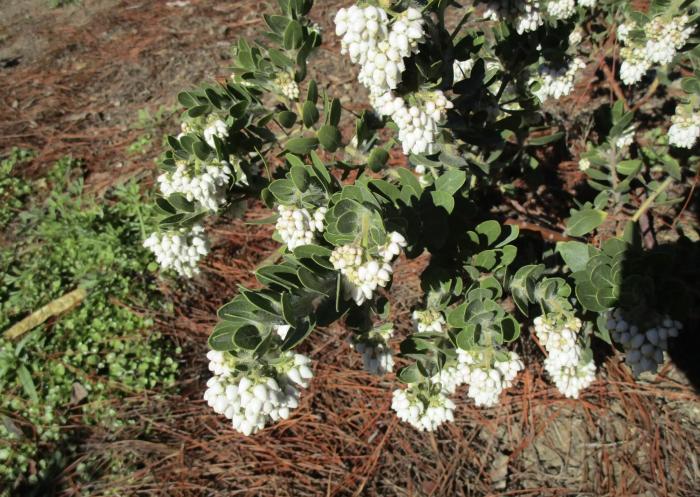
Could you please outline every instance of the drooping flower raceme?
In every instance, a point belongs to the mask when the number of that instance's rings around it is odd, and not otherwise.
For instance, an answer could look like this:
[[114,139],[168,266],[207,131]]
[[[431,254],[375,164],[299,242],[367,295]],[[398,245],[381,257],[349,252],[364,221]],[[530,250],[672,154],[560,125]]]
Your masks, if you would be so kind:
[[634,142],[636,130],[635,126],[631,126],[624,131],[617,139],[615,142],[616,147],[619,149],[623,149],[631,146]]
[[652,65],[647,57],[643,46],[624,46],[620,51],[622,62],[620,66],[620,77],[623,83],[627,85],[632,85],[640,81],[651,67]]
[[580,44],[583,40],[584,33],[582,29],[581,28],[577,26],[569,35],[568,40],[570,46],[575,46]]
[[694,29],[689,23],[688,15],[683,15],[676,18],[668,19],[661,16],[655,17],[643,27],[646,41],[632,40],[629,36],[630,32],[641,29],[638,25],[633,23],[619,25],[617,32],[617,36],[625,45],[620,52],[622,63],[620,67],[620,76],[623,83],[629,85],[639,82],[649,69],[655,64],[663,65],[670,63],[678,51],[686,44]]
[[232,421],[233,428],[245,435],[249,435],[263,429],[268,422],[275,422],[289,417],[290,411],[298,406],[299,396],[299,388],[307,388],[313,374],[310,368],[310,360],[301,354],[285,353],[274,367],[241,373],[235,370],[235,359],[228,353],[210,350],[207,356],[210,361],[209,368],[214,375],[208,380],[204,398],[217,414],[221,414]]
[[640,329],[639,325],[628,322],[620,309],[616,309],[608,314],[607,327],[614,341],[622,345],[626,352],[625,359],[635,377],[644,372],[650,372],[655,373],[660,365],[664,363],[664,354],[668,349],[668,340],[677,337],[682,327],[682,323],[673,320],[667,316],[658,319],[654,325],[645,330]]
[[536,96],[543,102],[550,98],[558,99],[571,93],[574,87],[574,84],[578,74],[586,66],[582,59],[576,58],[571,61],[569,65],[558,69],[554,69],[545,65],[541,65],[538,70],[539,74],[540,87],[536,92]]
[[413,105],[409,105],[404,98],[388,93],[372,98],[372,104],[379,114],[390,117],[399,128],[399,137],[405,154],[434,154],[437,150],[437,141],[440,131],[439,125],[445,120],[447,110],[453,108],[453,104],[444,95],[441,91],[437,91],[416,93],[412,95],[415,101]]
[[396,258],[407,245],[407,243],[404,236],[397,232],[391,232],[389,234],[387,243],[378,248],[378,252],[385,262],[390,262]]
[[434,332],[439,333],[444,331],[446,322],[445,318],[442,312],[432,309],[426,309],[424,310],[416,310],[412,313],[412,317],[415,323],[418,332]]
[[189,229],[181,228],[180,230],[162,233],[152,233],[144,242],[144,246],[153,252],[161,268],[165,270],[172,269],[182,276],[189,277],[199,273],[198,263],[200,259],[207,255],[209,248],[208,242],[204,236],[204,230],[202,226],[196,225]]
[[325,207],[321,207],[310,213],[308,209],[289,206],[279,205],[278,208],[279,217],[276,223],[276,229],[285,244],[292,250],[299,246],[312,244],[315,240],[317,234],[324,232],[324,220],[327,210]]
[[383,375],[393,371],[394,362],[392,352],[388,342],[393,334],[393,327],[389,326],[384,326],[375,329],[368,333],[357,336],[353,336],[351,340],[351,346],[361,354],[362,354],[363,366],[365,370],[374,375]]
[[280,72],[277,76],[274,82],[279,92],[284,96],[290,100],[296,100],[300,97],[300,92],[298,84],[294,80],[291,75],[285,72]]
[[349,55],[352,62],[360,65],[359,81],[370,90],[372,95],[380,95],[396,88],[401,80],[401,75],[405,70],[404,58],[416,52],[418,44],[424,40],[423,21],[420,11],[411,7],[394,18],[392,24],[384,10],[378,7],[370,6],[361,7],[353,6],[347,9],[340,9],[335,17],[336,33],[341,39],[341,53]]
[[700,136],[700,113],[694,113],[681,106],[671,118],[672,123],[668,133],[669,142],[672,146],[689,149],[693,147]]
[[549,0],[546,4],[546,8],[548,15],[556,19],[566,19],[570,17],[575,13],[575,9],[576,5],[575,0]]
[[469,385],[468,396],[473,399],[477,406],[490,407],[495,406],[498,402],[502,391],[511,387],[519,371],[523,370],[524,364],[516,352],[505,352],[507,356],[506,360],[501,360],[484,350],[465,351],[460,349],[458,353],[458,359],[463,376],[463,382]]
[[222,140],[222,141],[227,138],[229,132],[228,127],[225,122],[219,119],[214,121],[205,128],[203,132],[203,135],[206,142],[211,148],[215,149],[215,145],[214,136]]
[[534,321],[534,327],[537,338],[548,353],[544,363],[544,367],[561,393],[570,398],[578,398],[580,391],[588,387],[595,379],[595,365],[592,358],[587,358],[580,343],[580,332],[582,324],[579,318],[553,315],[538,316]]
[[184,161],[177,163],[175,171],[162,173],[157,179],[162,194],[167,197],[175,193],[181,193],[188,201],[196,201],[204,208],[215,213],[226,201],[226,193],[233,174],[230,165],[223,160],[219,163],[211,162],[191,165]]
[[579,362],[578,364],[561,366],[549,364],[551,355],[545,360],[545,368],[549,373],[557,389],[564,395],[569,398],[578,398],[580,391],[588,387],[595,379],[595,365],[593,360]]
[[644,31],[647,39],[645,47],[646,56],[652,63],[661,64],[667,64],[671,62],[677,51],[683,47],[695,29],[688,24],[690,20],[686,14],[670,20],[660,17],[656,17],[644,26]]
[[351,298],[359,305],[372,298],[373,293],[379,287],[385,287],[391,279],[393,269],[389,262],[369,256],[366,251],[360,245],[347,245],[335,248],[330,257],[330,261],[334,268],[343,275],[343,286],[345,298]]
[[463,366],[459,363],[457,364],[444,366],[440,371],[431,378],[431,381],[435,384],[439,383],[443,391],[448,394],[454,394],[459,386],[463,385],[465,382],[465,372]]
[[446,109],[453,107],[441,91],[415,93],[416,103],[410,104],[402,97],[393,94],[392,90],[396,89],[401,81],[401,76],[405,69],[404,59],[417,52],[418,46],[424,39],[424,23],[421,12],[411,6],[390,20],[385,11],[379,7],[369,6],[361,7],[354,6],[339,10],[335,18],[336,34],[341,37],[341,52],[349,54],[352,62],[360,65],[359,81],[369,89],[373,106],[380,114],[392,118],[399,128],[399,139],[402,143],[405,154],[436,153],[435,143],[439,132],[438,126],[444,121]]
[[484,13],[484,18],[495,21],[506,21],[514,25],[518,34],[534,31],[544,24],[544,19],[540,0],[526,0],[515,2],[507,0],[488,1],[487,7]]
[[454,413],[455,405],[442,390],[424,391],[423,384],[413,384],[405,389],[398,389],[393,392],[392,408],[401,420],[410,424],[420,431],[433,431],[445,421],[454,421]]

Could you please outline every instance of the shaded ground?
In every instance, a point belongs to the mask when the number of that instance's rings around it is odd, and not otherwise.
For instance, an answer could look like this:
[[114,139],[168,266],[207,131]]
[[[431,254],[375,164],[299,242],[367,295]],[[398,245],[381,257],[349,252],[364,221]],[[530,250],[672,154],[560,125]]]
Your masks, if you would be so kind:
[[[535,366],[527,370],[500,407],[484,411],[461,399],[456,423],[433,434],[421,434],[398,422],[389,409],[394,379],[375,379],[359,370],[360,361],[345,342],[343,329],[319,330],[305,347],[316,363],[317,376],[294,417],[252,438],[241,437],[200,400],[207,377],[204,353],[217,308],[229,299],[236,284],[252,281],[251,269],[275,247],[266,230],[223,219],[213,230],[216,242],[212,256],[205,262],[202,277],[191,283],[162,285],[174,302],[174,314],[157,316],[158,325],[184,348],[181,397],[141,396],[119,406],[123,415],[137,421],[115,437],[93,431],[85,445],[85,458],[125,461],[125,474],[111,474],[90,484],[79,483],[73,465],[62,475],[63,495],[262,496],[334,495],[413,496],[530,495],[699,496],[700,410],[696,394],[671,366],[650,382],[635,383],[616,357],[609,359],[599,374],[600,379],[579,402],[562,399]],[[260,13],[271,10],[273,1],[85,1],[81,4],[50,11],[43,0],[0,1],[0,153],[18,145],[40,153],[26,174],[37,177],[54,158],[69,154],[86,159],[89,186],[98,191],[131,175],[143,175],[146,186],[152,177],[157,146],[135,159],[126,149],[144,132],[133,127],[138,110],[172,106],[177,92],[206,79],[224,77],[230,43],[240,36],[256,36]],[[353,75],[339,56],[334,37],[328,36],[314,69],[322,85],[333,85],[335,94],[356,95]],[[398,265],[393,293],[397,301],[393,316],[400,330],[407,331],[420,267],[424,260]],[[315,15],[327,33],[332,12],[341,1],[319,0]],[[163,119],[153,134],[175,129],[176,119]],[[529,340],[521,353],[532,358],[540,354]],[[575,172],[563,167],[564,182],[576,183]]]

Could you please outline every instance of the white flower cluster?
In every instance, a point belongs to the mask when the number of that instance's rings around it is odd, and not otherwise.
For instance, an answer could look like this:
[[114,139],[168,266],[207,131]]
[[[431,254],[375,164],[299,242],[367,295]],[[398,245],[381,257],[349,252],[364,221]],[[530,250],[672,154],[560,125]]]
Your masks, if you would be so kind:
[[199,273],[198,263],[201,258],[207,255],[209,248],[208,242],[204,237],[204,230],[202,226],[196,225],[188,230],[184,228],[177,231],[162,233],[152,233],[144,242],[144,246],[154,253],[159,264],[164,270],[171,269],[175,270],[179,275],[189,277]]
[[542,64],[538,69],[541,86],[535,93],[537,97],[543,102],[550,98],[558,99],[571,93],[578,73],[586,66],[583,60],[575,57],[567,67],[563,67],[559,69],[554,69]]
[[488,1],[487,8],[484,12],[484,18],[496,21],[506,21],[515,26],[516,30],[518,34],[534,31],[544,24],[544,18],[540,0],[509,1],[505,0]]
[[579,333],[582,326],[580,319],[574,317],[562,323],[557,317],[544,315],[534,319],[534,327],[536,335],[542,345],[546,350],[549,356],[545,359],[544,366],[560,392],[570,398],[578,398],[580,391],[588,387],[595,379],[595,365],[592,359],[586,360],[584,356],[584,351],[579,342]]
[[206,142],[210,147],[214,149],[215,147],[214,137],[216,136],[223,141],[228,137],[229,132],[228,127],[224,121],[220,120],[215,120],[204,129],[203,134],[204,138]]
[[387,327],[388,328],[374,330],[369,335],[353,336],[351,342],[351,346],[362,355],[363,365],[364,369],[370,373],[376,375],[383,375],[393,371],[394,362],[392,352],[388,342],[393,334],[393,328]]
[[580,171],[584,172],[588,170],[591,166],[591,161],[587,158],[583,158],[579,160],[578,165]]
[[546,3],[546,8],[548,15],[556,19],[567,19],[572,16],[575,12],[576,5],[575,0],[551,0]]
[[439,125],[444,121],[446,112],[452,105],[441,91],[427,92],[416,94],[416,103],[411,105],[403,98],[392,93],[398,86],[405,68],[404,59],[417,51],[425,36],[422,15],[418,9],[410,7],[390,20],[383,9],[369,5],[364,7],[353,6],[347,9],[340,9],[335,18],[336,34],[341,37],[342,53],[349,54],[351,61],[360,65],[359,81],[369,89],[372,104],[379,114],[389,117],[397,124],[404,153],[431,154],[436,152],[435,143],[439,133]]
[[371,258],[365,258],[365,251],[362,247],[355,245],[345,245],[334,249],[330,257],[330,261],[334,268],[344,276],[343,281],[344,293],[346,297],[350,297],[359,305],[372,298],[373,292],[379,287],[385,287],[391,279],[393,269],[389,263]]
[[620,309],[616,309],[608,314],[607,327],[614,341],[622,345],[626,352],[625,360],[632,370],[633,376],[638,376],[645,371],[655,373],[660,365],[664,363],[664,353],[668,348],[668,339],[677,337],[682,329],[682,323],[673,320],[668,316],[658,320],[657,324],[644,331],[634,324],[630,324],[624,317]]
[[290,206],[279,205],[278,208],[279,217],[276,223],[276,230],[289,249],[292,250],[299,246],[312,244],[315,240],[316,234],[324,232],[324,221],[327,210],[324,206],[317,209],[312,213],[306,208],[298,208]]
[[387,242],[383,245],[378,247],[378,253],[386,263],[394,260],[408,244],[404,236],[397,232],[389,232]]
[[446,322],[445,318],[442,312],[432,309],[426,309],[422,310],[416,310],[412,313],[412,317],[416,324],[417,332],[434,332],[439,333],[444,331]]
[[427,175],[428,172],[427,167],[421,164],[417,164],[414,169],[418,176],[418,180],[420,185],[425,188],[430,185],[430,181]]
[[568,40],[569,46],[575,46],[580,44],[583,40],[584,32],[579,25],[569,34]]
[[407,422],[420,431],[433,431],[445,421],[454,421],[454,413],[455,405],[442,390],[428,394],[423,394],[420,384],[409,386],[406,390],[398,389],[393,392],[392,408],[403,422]]
[[207,356],[210,361],[209,368],[214,374],[208,381],[204,398],[217,414],[221,414],[232,421],[233,428],[247,436],[263,429],[268,422],[275,422],[289,417],[290,411],[298,406],[299,394],[299,387],[307,388],[313,374],[310,368],[310,361],[306,356],[290,353],[286,365],[268,375],[262,373],[243,375],[234,371],[231,357],[227,353],[216,351],[209,351]]
[[525,366],[516,352],[508,352],[508,359],[502,361],[497,359],[487,360],[485,352],[480,350],[466,351],[458,349],[458,359],[463,376],[463,383],[469,384],[468,396],[474,400],[477,406],[491,407],[496,405],[503,390],[511,387],[517,375]]
[[622,149],[630,147],[633,143],[635,138],[636,128],[633,126],[628,127],[617,139],[615,143],[618,149]]
[[432,154],[437,152],[437,139],[440,132],[439,125],[444,122],[447,110],[453,108],[453,104],[444,95],[441,90],[413,94],[417,103],[410,106],[404,98],[387,93],[371,98],[373,106],[380,115],[391,117],[399,129],[399,137],[405,154]]
[[459,386],[463,385],[465,382],[465,371],[461,364],[445,366],[436,374],[430,379],[434,383],[439,383],[443,391],[447,394],[454,394]]
[[274,82],[281,94],[290,100],[297,100],[300,95],[300,90],[298,85],[291,76],[291,75],[285,72],[280,72],[275,79]]
[[349,55],[352,62],[361,65],[359,81],[375,95],[380,95],[396,88],[401,80],[401,75],[405,69],[404,59],[417,51],[418,44],[424,40],[423,21],[420,11],[411,7],[394,18],[392,24],[383,9],[369,5],[364,7],[353,6],[339,10],[335,16],[336,33],[341,39],[341,53]]
[[201,169],[197,174],[193,174],[190,165],[183,161],[177,164],[175,171],[162,173],[157,179],[162,194],[167,197],[174,193],[181,193],[187,200],[198,202],[201,206],[210,211],[215,212],[226,202],[226,191],[233,173],[229,164],[222,160],[220,164],[210,163],[202,164]]
[[630,39],[629,35],[631,31],[641,29],[635,24],[623,24],[618,27],[617,36],[625,45],[619,52],[623,61],[620,67],[620,77],[624,84],[631,85],[639,82],[649,69],[655,64],[669,64],[676,54],[686,43],[694,31],[694,27],[689,24],[689,19],[686,14],[669,20],[658,15],[643,27],[646,43]]
[[700,113],[683,112],[678,109],[672,118],[672,124],[668,132],[669,142],[672,146],[689,149],[693,147],[700,136]]

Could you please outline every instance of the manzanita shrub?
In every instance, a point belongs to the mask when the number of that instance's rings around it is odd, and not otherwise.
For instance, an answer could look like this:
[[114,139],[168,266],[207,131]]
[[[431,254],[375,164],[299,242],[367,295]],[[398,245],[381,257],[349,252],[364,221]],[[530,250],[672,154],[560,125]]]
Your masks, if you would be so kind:
[[[621,350],[634,375],[656,371],[697,301],[697,247],[678,229],[666,245],[655,245],[651,213],[655,208],[678,214],[697,173],[700,126],[700,51],[697,47],[698,1],[652,1],[642,13],[626,2],[586,0],[457,1],[369,0],[338,10],[333,23],[342,54],[356,68],[369,96],[365,112],[347,113],[337,96],[307,78],[307,67],[321,43],[321,30],[311,19],[313,0],[279,0],[280,12],[264,16],[268,31],[256,42],[240,40],[233,49],[233,73],[228,81],[181,93],[182,133],[168,138],[156,207],[163,215],[159,231],[145,240],[163,268],[191,278],[209,249],[205,223],[216,214],[243,210],[257,196],[273,213],[257,223],[275,223],[279,251],[257,270],[258,288],[241,288],[222,309],[209,341],[210,377],[204,399],[246,436],[290,415],[313,375],[311,359],[294,351],[316,328],[342,321],[368,370],[379,375],[393,371],[391,287],[395,265],[428,252],[430,260],[421,275],[423,296],[412,314],[416,330],[402,341],[398,353],[407,365],[398,370],[392,406],[399,418],[422,430],[432,430],[453,418],[457,389],[465,383],[476,406],[494,406],[526,365],[515,350],[525,324],[533,323],[534,333],[522,335],[539,342],[548,376],[563,396],[577,398],[597,377],[591,342],[602,340]],[[561,191],[560,202],[571,209],[557,244],[522,235],[506,218],[525,187],[536,193],[548,160],[558,155],[578,162],[583,187],[575,198]],[[572,94],[585,73],[590,82],[600,78],[607,93],[584,124],[558,110],[558,100]],[[392,156],[405,156],[404,166],[396,166]],[[607,88],[617,97],[611,106]]]

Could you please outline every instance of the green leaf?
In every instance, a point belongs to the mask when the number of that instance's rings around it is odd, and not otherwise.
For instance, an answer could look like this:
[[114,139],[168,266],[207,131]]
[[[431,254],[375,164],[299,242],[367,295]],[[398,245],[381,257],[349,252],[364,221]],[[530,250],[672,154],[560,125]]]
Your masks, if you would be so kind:
[[323,125],[319,130],[317,134],[319,141],[324,148],[330,152],[335,152],[340,144],[342,139],[341,133],[336,126],[330,125]]
[[203,115],[206,114],[210,107],[209,103],[204,105],[199,105],[188,109],[187,113],[189,117],[195,118]]
[[238,329],[233,335],[232,339],[235,346],[245,350],[254,350],[259,346],[263,339],[258,328],[252,325],[247,325]]
[[327,193],[331,193],[331,184],[332,179],[327,167],[319,157],[315,151],[311,151],[310,156],[312,160],[312,168],[316,176],[322,184]]
[[39,399],[36,388],[30,373],[24,365],[20,365],[17,370],[18,378],[24,390],[27,395],[34,403],[38,403]]
[[572,215],[566,222],[567,229],[566,230],[570,236],[582,236],[592,231],[602,224],[607,217],[607,212],[595,209],[589,208],[579,211],[575,211]]
[[678,161],[674,158],[667,155],[662,157],[663,167],[666,172],[675,180],[680,181],[681,179],[681,167]]
[[177,211],[174,206],[171,205],[168,201],[168,200],[162,197],[157,197],[156,199],[156,203],[157,207],[161,209],[164,213],[172,215],[177,213]]
[[279,50],[269,49],[268,54],[273,64],[282,69],[285,70],[292,68],[294,65],[294,61]]
[[507,343],[512,342],[517,339],[520,335],[521,325],[514,317],[509,315],[501,321],[500,326],[502,333],[503,341]]
[[527,145],[532,146],[539,146],[554,142],[560,140],[564,136],[564,132],[557,132],[550,135],[542,136],[534,138],[529,139]]
[[180,193],[174,193],[168,197],[168,202],[179,211],[183,211],[191,213],[195,212],[195,204],[185,198],[185,196]]
[[229,351],[234,349],[233,337],[239,326],[230,324],[229,322],[218,323],[208,340],[208,344],[211,349],[218,351]]
[[283,44],[285,49],[290,50],[295,50],[300,48],[303,42],[303,32],[301,24],[295,20],[291,20],[287,26],[284,32],[284,42]]
[[279,179],[281,180],[276,180],[271,183],[268,188],[272,194],[280,203],[287,204],[291,203],[296,198],[297,190],[296,186],[292,180],[286,179]]
[[338,126],[340,121],[341,115],[341,106],[339,98],[334,98],[331,103],[329,115],[328,119],[328,123],[333,126]]
[[320,116],[319,112],[314,102],[308,100],[303,104],[302,115],[304,124],[307,128],[311,128],[318,120]]
[[624,160],[617,164],[616,168],[618,172],[626,176],[636,175],[642,167],[642,162],[638,159],[631,160]]
[[265,21],[268,26],[274,33],[282,35],[290,21],[290,20],[287,16],[273,15],[263,15]]
[[476,325],[472,324],[468,324],[466,327],[459,331],[457,335],[455,340],[457,347],[463,350],[468,350],[472,349],[475,345]]
[[182,92],[177,95],[177,99],[180,104],[184,107],[189,108],[197,105],[197,101],[195,97],[190,94],[186,92]]
[[408,384],[420,382],[424,378],[420,371],[417,364],[415,363],[400,369],[397,376],[401,382]]
[[318,145],[318,139],[314,138],[299,137],[297,138],[293,138],[288,141],[286,145],[286,150],[292,153],[299,155],[304,155],[308,153]]
[[394,170],[399,174],[401,182],[402,188],[407,188],[413,191],[418,199],[421,197],[423,190],[418,180],[414,174],[408,169],[404,167],[399,167]]
[[476,232],[480,234],[485,235],[487,239],[487,246],[491,246],[497,241],[501,234],[502,230],[501,226],[497,221],[493,220],[487,220],[487,221],[480,223],[475,229]]
[[249,101],[242,101],[233,105],[229,110],[229,114],[236,119],[239,119],[243,117],[249,105]]
[[567,242],[558,242],[556,245],[556,251],[561,255],[565,262],[572,272],[575,272],[584,270],[591,256],[588,244],[576,241],[571,241]]
[[435,180],[435,187],[437,191],[441,191],[447,193],[452,196],[463,186],[466,180],[466,172],[458,169],[449,169]]
[[516,305],[521,312],[526,315],[530,303],[534,302],[535,284],[536,280],[540,278],[544,271],[544,265],[530,265],[522,267],[517,271],[510,284],[509,289]]
[[291,179],[300,192],[306,191],[309,185],[310,177],[305,167],[303,166],[295,165],[291,167],[290,172]]
[[432,191],[431,194],[432,199],[435,206],[444,208],[449,215],[454,208],[455,204],[454,199],[452,195],[446,192],[440,191]]
[[681,87],[686,93],[693,94],[700,94],[700,79],[693,77],[684,77],[681,82]]
[[297,117],[296,113],[289,111],[281,111],[275,115],[277,120],[283,127],[287,128],[291,128],[296,122]]
[[585,308],[594,312],[603,312],[614,306],[617,300],[612,288],[608,287],[597,288],[591,281],[583,281],[576,285],[576,296],[580,304]]
[[308,87],[307,96],[307,101],[311,101],[314,104],[316,104],[318,100],[318,88],[317,84],[315,80],[311,80]]
[[389,153],[384,149],[380,147],[377,147],[372,150],[368,159],[368,164],[371,170],[375,172],[380,171],[384,167],[387,162],[389,158]]

